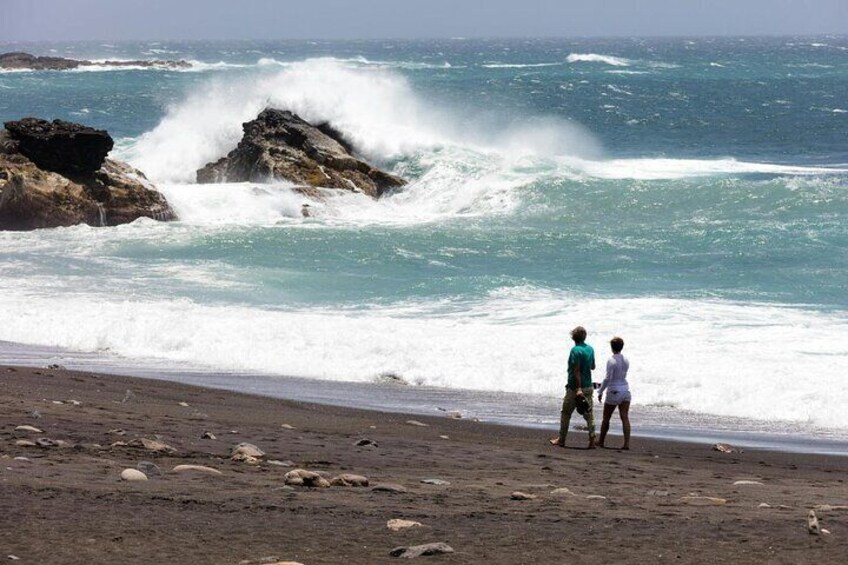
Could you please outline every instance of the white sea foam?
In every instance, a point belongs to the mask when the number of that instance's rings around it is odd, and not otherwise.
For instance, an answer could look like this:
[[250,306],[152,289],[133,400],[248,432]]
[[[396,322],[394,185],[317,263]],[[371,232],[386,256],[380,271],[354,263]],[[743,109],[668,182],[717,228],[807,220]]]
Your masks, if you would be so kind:
[[524,64],[512,63],[492,63],[482,64],[481,67],[494,69],[501,68],[531,68],[544,67],[561,66],[563,63],[552,62],[554,63],[528,63]]
[[634,62],[629,59],[607,55],[590,53],[589,54],[575,53],[570,53],[566,60],[570,63],[584,62],[595,63],[602,63],[613,66],[629,66]]
[[[0,297],[5,322],[0,326],[0,339],[164,361],[226,371],[247,371],[338,380],[367,381],[389,370],[411,382],[445,387],[560,395],[568,347],[567,329],[579,322],[590,328],[590,343],[595,344],[600,367],[607,354],[604,341],[614,334],[623,335],[630,361],[635,404],[669,406],[710,414],[750,417],[768,421],[789,420],[824,426],[848,428],[848,414],[839,402],[817,402],[822,393],[833,399],[848,397],[848,348],[845,341],[847,318],[788,307],[663,299],[605,299],[567,296],[530,289],[503,290],[476,304],[425,303],[338,311],[320,310],[281,311],[264,308],[201,305],[188,300],[135,300],[79,293],[63,296],[51,295],[32,300],[27,291],[7,282]],[[799,388],[798,377],[803,374],[804,386]]]
[[587,161],[566,158],[561,160],[564,164],[574,167],[591,177],[609,179],[626,179],[649,180],[674,179],[693,177],[738,174],[770,174],[794,176],[834,174],[848,172],[845,168],[795,166],[739,161],[732,159],[699,160],[681,159],[614,159],[602,161]]

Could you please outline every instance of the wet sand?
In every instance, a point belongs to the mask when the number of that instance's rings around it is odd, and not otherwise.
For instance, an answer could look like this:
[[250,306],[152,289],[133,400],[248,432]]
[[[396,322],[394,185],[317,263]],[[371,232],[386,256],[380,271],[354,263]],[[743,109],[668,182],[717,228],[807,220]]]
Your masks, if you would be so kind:
[[[570,433],[568,450],[547,445],[550,432],[440,417],[409,416],[289,401],[161,381],[54,369],[0,367],[0,558],[17,557],[19,563],[258,563],[279,561],[366,564],[395,562],[391,549],[439,541],[452,546],[454,553],[418,558],[431,563],[844,563],[848,548],[848,457],[760,451],[721,453],[701,444],[633,438],[631,451],[585,450],[586,434]],[[368,477],[369,486],[315,488],[285,485],[285,474],[297,468],[325,473],[328,479],[347,472]],[[154,463],[163,473],[141,483],[121,480],[121,472],[144,461]],[[255,462],[230,460],[231,448],[242,441],[254,444],[267,454]],[[813,508],[827,534],[809,535],[806,515]],[[176,465],[210,466],[222,474],[172,472]],[[175,452],[157,452],[136,444],[141,438],[167,444]],[[422,525],[392,532],[386,521],[400,517]],[[380,484],[400,485],[405,492],[372,490]],[[512,498],[516,490],[531,496],[524,501]],[[618,446],[622,438],[612,435],[607,445]],[[433,478],[450,484],[425,484]]]

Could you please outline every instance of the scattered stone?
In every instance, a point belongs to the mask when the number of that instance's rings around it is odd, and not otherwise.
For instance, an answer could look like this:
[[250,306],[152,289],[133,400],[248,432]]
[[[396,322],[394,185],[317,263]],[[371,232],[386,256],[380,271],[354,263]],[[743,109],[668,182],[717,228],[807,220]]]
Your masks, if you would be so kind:
[[822,528],[821,531],[822,534],[826,535],[830,535],[832,533],[829,530]]
[[351,474],[343,474],[331,479],[329,483],[333,486],[354,487],[365,487],[369,486],[369,480],[365,477],[361,475]]
[[63,366],[58,364],[50,364],[45,368],[52,370],[65,370],[67,369]]
[[386,372],[377,376],[374,380],[375,383],[380,384],[397,385],[404,386],[408,386],[409,383],[401,376],[395,373],[390,372]]
[[720,506],[726,504],[726,499],[714,497],[696,496],[687,496],[680,499],[681,502],[692,506]]
[[237,453],[231,457],[231,460],[237,462],[242,462],[251,465],[257,465],[261,462],[259,458],[247,455],[243,453]]
[[750,480],[738,480],[733,483],[734,486],[764,486],[764,483],[758,481]]
[[16,446],[21,447],[36,447],[37,444],[34,442],[29,440],[25,440],[21,439],[23,440],[17,440],[15,443]]
[[274,460],[268,460],[267,462],[268,464],[273,466],[288,467],[292,467],[294,466],[294,462],[288,460],[284,461]]
[[120,476],[122,480],[131,482],[144,481],[149,480],[146,474],[136,469],[127,468],[122,471]]
[[382,483],[377,485],[372,488],[372,492],[384,492],[396,494],[405,493],[407,492],[407,489],[401,485],[397,484],[389,483]]
[[330,482],[319,473],[302,469],[296,469],[288,472],[284,477],[284,481],[286,485],[308,487],[325,488],[330,486]]
[[407,419],[406,424],[413,426],[422,427],[428,427],[428,424],[426,424],[416,420],[408,420]]
[[68,447],[72,444],[63,440],[55,440],[48,438],[38,438],[35,442],[37,446],[43,448],[64,447]]
[[670,494],[668,490],[664,490],[652,489],[647,492],[648,497],[649,496],[662,497],[666,497]]
[[20,425],[15,428],[15,431],[18,431],[34,433],[45,433],[40,429],[32,426],[26,425]]
[[448,440],[450,439],[449,436],[445,435],[440,435],[439,438],[441,439]]
[[415,527],[420,527],[423,525],[419,522],[410,520],[400,519],[391,519],[387,521],[387,528],[393,531],[398,531],[404,529]]
[[607,500],[607,497],[602,495],[588,495],[584,498],[591,500]]
[[222,472],[216,469],[210,467],[199,465],[176,465],[172,470],[172,472],[180,473],[191,472],[196,472],[205,474],[216,475],[222,475]]
[[712,450],[724,453],[743,453],[743,450],[741,448],[729,445],[727,444],[717,443],[712,446]]
[[10,560],[20,560],[20,557],[18,557],[12,554],[10,554],[6,557]]
[[266,453],[253,444],[245,442],[242,442],[233,447],[231,451],[231,459],[236,460],[240,460],[244,457],[258,459],[265,457]]
[[[157,440],[153,440],[145,438],[141,438],[139,439],[134,439],[126,443],[125,446],[136,448],[142,448],[149,451],[169,453],[172,454],[177,452],[177,450],[171,446]],[[124,442],[115,442],[119,444]]]
[[82,404],[82,402],[77,400],[71,399],[66,402],[74,406],[81,406]]
[[58,400],[54,400],[53,399],[52,404],[57,405],[62,405],[66,404],[62,401]]
[[449,486],[451,483],[448,481],[436,478],[432,478],[428,479],[424,479],[419,482],[426,484],[438,486]]
[[830,505],[825,504],[821,505],[817,505],[813,508],[817,511],[827,512],[830,511],[844,511],[848,510],[848,505]]
[[758,508],[771,508],[771,505],[767,503],[760,503],[758,506]]
[[281,427],[283,429],[292,430],[296,429],[295,427],[289,424],[282,424]]
[[363,446],[378,448],[378,443],[370,439],[364,438],[366,439],[361,439],[356,442],[355,442],[354,446],[362,447]]
[[108,434],[122,436],[126,435],[126,431],[122,429],[112,429],[107,432]]
[[569,488],[565,487],[555,488],[551,493],[552,495],[561,496],[576,496],[576,494],[572,492]]
[[446,417],[452,419],[462,419],[463,417],[462,413],[458,411],[450,411],[446,413]]
[[154,463],[149,461],[140,461],[135,468],[142,472],[148,476],[162,476],[162,472],[160,467]]
[[189,403],[185,402],[186,401],[182,401],[178,403],[179,406],[184,407],[189,407]]
[[414,546],[396,548],[390,551],[390,556],[401,558],[416,558],[422,556],[428,556],[451,553],[455,552],[448,544],[441,542]]
[[33,410],[30,414],[31,417],[35,419],[41,419],[42,417],[41,413],[37,410]]
[[821,530],[817,516],[814,510],[810,510],[807,517],[807,523],[808,533],[812,535],[821,535]]
[[217,440],[215,439],[217,439],[215,435],[211,432],[207,431],[202,434],[201,439]]
[[127,389],[124,397],[121,401],[121,403],[126,403],[131,401],[135,399],[135,395],[132,390],[128,389]]
[[12,458],[15,461],[28,462],[32,462],[31,461],[29,458],[21,456],[20,456]]
[[510,494],[512,500],[533,500],[537,498],[537,495],[530,494],[519,491],[515,491]]

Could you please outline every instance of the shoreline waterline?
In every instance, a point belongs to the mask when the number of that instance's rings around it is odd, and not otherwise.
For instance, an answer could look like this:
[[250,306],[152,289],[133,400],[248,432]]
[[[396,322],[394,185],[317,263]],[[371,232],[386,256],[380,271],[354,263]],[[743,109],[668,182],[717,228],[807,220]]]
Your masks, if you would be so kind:
[[[35,367],[59,366],[66,369],[173,382],[201,387],[323,405],[383,412],[438,417],[457,411],[465,418],[522,428],[557,430],[561,398],[541,395],[484,391],[398,384],[388,382],[353,382],[253,373],[218,372],[207,368],[167,366],[160,361],[136,360],[93,353],[77,352],[56,348],[0,341],[0,365]],[[848,431],[831,428],[820,428],[796,422],[778,421],[767,422],[744,418],[723,417],[680,410],[667,406],[641,406],[637,404],[633,406],[634,437],[639,437],[698,444],[727,443],[744,448],[791,453],[848,456]],[[614,446],[621,432],[617,416],[613,416],[610,434]],[[580,432],[582,418],[573,418],[574,431]],[[596,403],[596,425],[600,424],[601,411]]]

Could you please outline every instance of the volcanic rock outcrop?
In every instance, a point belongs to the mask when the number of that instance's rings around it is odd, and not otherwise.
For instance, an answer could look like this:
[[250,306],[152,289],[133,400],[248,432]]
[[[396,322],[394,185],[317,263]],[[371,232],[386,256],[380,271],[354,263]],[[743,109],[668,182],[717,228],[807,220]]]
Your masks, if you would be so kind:
[[100,66],[123,67],[146,67],[170,69],[181,69],[190,68],[191,64],[183,60],[146,60],[114,61],[110,60],[97,62],[48,56],[37,56],[23,52],[0,53],[0,69],[19,70],[69,70],[81,67]]
[[351,145],[329,124],[312,125],[292,112],[269,108],[262,111],[256,119],[243,124],[244,135],[237,147],[226,156],[215,162],[209,163],[197,171],[197,183],[240,182],[266,182],[272,179],[280,179],[311,187],[329,188],[364,193],[376,199],[387,191],[407,184],[403,179],[375,168],[351,154]]
[[141,172],[124,163],[105,158],[114,143],[107,132],[60,120],[49,122],[31,117],[18,121],[6,122],[4,130],[0,130],[0,230],[25,230],[75,225],[82,223],[94,226],[112,226],[131,222],[141,217],[165,221],[175,219],[175,215],[165,199]]

